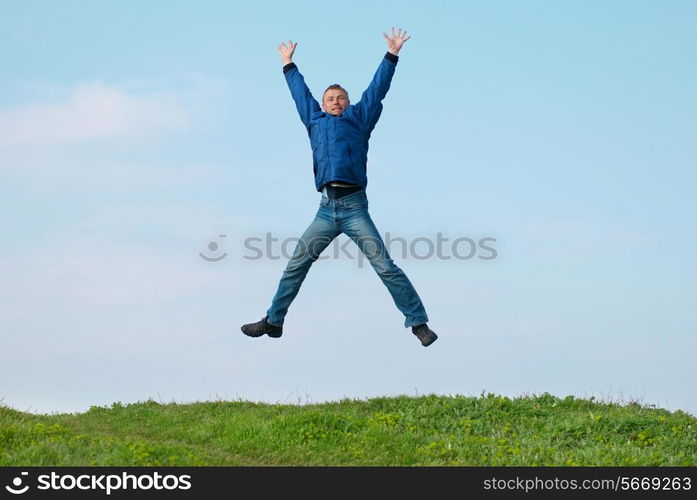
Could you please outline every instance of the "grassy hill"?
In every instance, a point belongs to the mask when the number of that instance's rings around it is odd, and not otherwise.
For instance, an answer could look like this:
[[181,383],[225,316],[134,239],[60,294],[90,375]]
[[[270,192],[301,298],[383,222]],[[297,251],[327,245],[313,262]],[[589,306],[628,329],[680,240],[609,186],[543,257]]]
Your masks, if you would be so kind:
[[648,407],[636,403],[622,405],[568,397],[562,399],[546,394],[512,399],[491,394],[474,397],[454,396],[392,397],[308,405],[287,405],[244,402],[204,402],[189,404],[161,404],[151,400],[135,404],[94,407],[82,414],[32,415],[0,405],[0,465],[103,465],[126,466],[242,465],[624,465],[697,466],[697,419],[688,413]]

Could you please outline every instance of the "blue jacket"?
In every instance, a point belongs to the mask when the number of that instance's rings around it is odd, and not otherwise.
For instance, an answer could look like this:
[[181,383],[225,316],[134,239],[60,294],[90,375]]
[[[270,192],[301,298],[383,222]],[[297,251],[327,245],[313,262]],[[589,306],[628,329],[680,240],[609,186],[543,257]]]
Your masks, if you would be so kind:
[[283,71],[300,117],[308,132],[312,149],[316,190],[320,191],[329,181],[338,181],[357,185],[367,188],[367,158],[369,138],[382,112],[382,101],[388,92],[398,59],[398,57],[388,52],[381,62],[371,82],[358,103],[349,105],[339,117],[323,112],[319,104],[313,97],[296,65],[291,63],[284,66]]

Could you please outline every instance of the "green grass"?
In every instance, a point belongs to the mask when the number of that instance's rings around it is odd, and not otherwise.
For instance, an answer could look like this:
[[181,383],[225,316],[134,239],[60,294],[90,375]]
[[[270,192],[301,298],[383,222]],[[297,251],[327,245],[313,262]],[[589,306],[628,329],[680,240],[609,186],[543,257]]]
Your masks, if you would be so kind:
[[372,465],[637,466],[697,466],[697,418],[682,411],[671,412],[634,403],[623,405],[569,397],[562,399],[546,394],[511,399],[491,394],[478,397],[406,396],[306,405],[290,405],[216,401],[187,404],[161,404],[151,400],[135,404],[94,407],[82,414],[33,415],[0,405],[0,465],[55,465],[169,466],[212,465]]

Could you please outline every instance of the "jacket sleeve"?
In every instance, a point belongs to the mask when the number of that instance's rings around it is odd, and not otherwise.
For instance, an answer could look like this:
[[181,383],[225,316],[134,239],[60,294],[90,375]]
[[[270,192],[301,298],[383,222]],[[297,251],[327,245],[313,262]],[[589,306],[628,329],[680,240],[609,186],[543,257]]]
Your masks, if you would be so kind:
[[321,111],[319,104],[312,95],[295,63],[289,63],[283,67],[284,75],[302,122],[309,131],[311,113]]
[[390,87],[390,85],[399,57],[387,52],[381,62],[371,82],[368,87],[363,93],[360,100],[355,106],[355,111],[368,131],[372,131],[376,124],[382,111],[382,101],[385,97]]

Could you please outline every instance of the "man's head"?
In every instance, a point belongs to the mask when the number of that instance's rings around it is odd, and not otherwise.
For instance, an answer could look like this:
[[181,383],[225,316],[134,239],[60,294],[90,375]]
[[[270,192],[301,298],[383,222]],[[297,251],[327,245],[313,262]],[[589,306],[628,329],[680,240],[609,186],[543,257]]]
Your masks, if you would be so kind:
[[343,112],[350,104],[347,91],[337,84],[333,84],[326,89],[323,95],[322,109],[327,113],[337,116],[341,115]]

